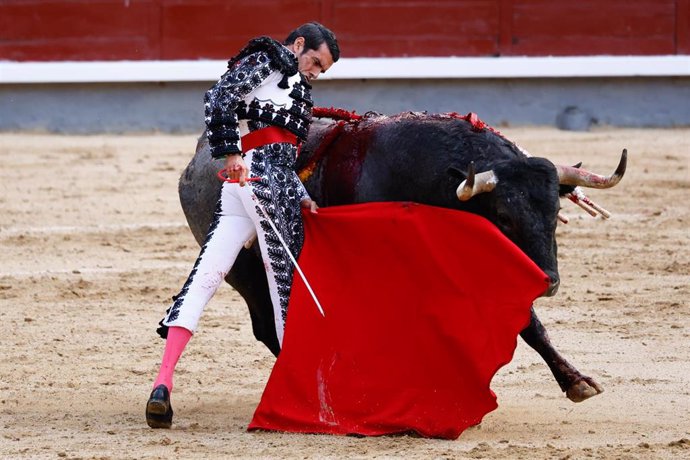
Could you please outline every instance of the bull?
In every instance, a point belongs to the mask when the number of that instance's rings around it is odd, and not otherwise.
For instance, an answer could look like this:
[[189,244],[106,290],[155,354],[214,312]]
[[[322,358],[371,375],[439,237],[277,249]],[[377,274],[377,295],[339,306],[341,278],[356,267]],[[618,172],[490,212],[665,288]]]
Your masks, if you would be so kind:
[[[625,150],[615,172],[609,176],[599,176],[573,166],[559,166],[544,158],[532,157],[496,131],[474,118],[447,114],[406,113],[390,116],[369,113],[346,121],[315,122],[298,158],[297,169],[311,197],[322,206],[383,201],[409,201],[470,212],[484,217],[494,224],[547,274],[551,281],[545,296],[555,295],[559,284],[555,233],[559,216],[560,197],[572,193],[575,187],[609,188],[615,185],[624,174],[626,165]],[[203,243],[212,215],[221,184],[216,175],[223,163],[211,159],[206,137],[202,134],[194,156],[180,178],[179,191],[182,206],[190,228],[199,244]],[[248,305],[255,337],[263,342],[276,357],[280,350],[274,328],[273,312],[261,257],[257,247],[242,250],[226,281],[238,291]],[[593,379],[582,374],[555,349],[532,306],[530,324],[519,334],[546,362],[560,387],[570,400],[579,402],[601,393],[604,389]]]

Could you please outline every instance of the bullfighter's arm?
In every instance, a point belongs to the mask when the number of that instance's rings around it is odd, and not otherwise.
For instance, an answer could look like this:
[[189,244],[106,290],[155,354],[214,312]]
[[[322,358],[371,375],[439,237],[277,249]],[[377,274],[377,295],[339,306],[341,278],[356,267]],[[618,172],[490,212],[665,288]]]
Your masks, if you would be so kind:
[[258,52],[249,55],[240,60],[222,76],[216,84],[206,92],[204,100],[205,104],[205,121],[207,128],[207,135],[212,157],[217,158],[242,153],[238,116],[236,110],[244,98],[267,81],[268,77],[278,69],[265,52]]

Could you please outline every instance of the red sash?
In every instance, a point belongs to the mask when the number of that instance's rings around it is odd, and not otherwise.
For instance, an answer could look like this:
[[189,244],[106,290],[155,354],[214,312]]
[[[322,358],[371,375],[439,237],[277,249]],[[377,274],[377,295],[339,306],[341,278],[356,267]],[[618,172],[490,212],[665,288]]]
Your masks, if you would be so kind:
[[261,146],[274,143],[290,143],[296,145],[298,144],[298,140],[297,136],[283,128],[275,126],[265,127],[267,128],[258,129],[241,137],[243,154],[244,153]]

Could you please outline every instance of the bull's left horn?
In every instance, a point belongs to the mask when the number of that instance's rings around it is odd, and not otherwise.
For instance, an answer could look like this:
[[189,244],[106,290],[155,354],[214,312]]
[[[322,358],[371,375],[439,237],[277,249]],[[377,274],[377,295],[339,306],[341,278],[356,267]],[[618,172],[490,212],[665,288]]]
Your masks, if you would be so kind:
[[624,149],[618,166],[613,174],[609,176],[601,176],[576,167],[556,165],[560,184],[565,185],[578,186],[603,189],[615,186],[622,178],[625,172],[627,163],[627,149]]
[[478,194],[491,191],[496,187],[498,180],[492,170],[475,174],[474,164],[472,163],[469,168],[467,178],[458,187],[456,191],[457,196],[460,201],[466,201]]

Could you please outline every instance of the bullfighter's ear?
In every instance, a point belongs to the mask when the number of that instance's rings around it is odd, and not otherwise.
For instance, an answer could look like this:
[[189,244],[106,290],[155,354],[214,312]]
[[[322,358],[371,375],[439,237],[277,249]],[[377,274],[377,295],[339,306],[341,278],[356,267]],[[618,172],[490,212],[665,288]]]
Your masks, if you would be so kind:
[[461,180],[465,180],[467,177],[467,173],[454,166],[450,166],[447,170],[448,174],[453,177]]

